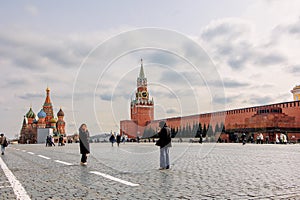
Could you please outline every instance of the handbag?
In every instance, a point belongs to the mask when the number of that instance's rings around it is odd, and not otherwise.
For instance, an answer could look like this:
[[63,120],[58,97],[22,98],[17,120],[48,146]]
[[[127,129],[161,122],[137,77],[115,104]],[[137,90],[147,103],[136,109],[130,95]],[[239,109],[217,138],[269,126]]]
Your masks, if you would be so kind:
[[6,137],[3,144],[4,147],[7,147],[8,145],[8,140],[7,142]]

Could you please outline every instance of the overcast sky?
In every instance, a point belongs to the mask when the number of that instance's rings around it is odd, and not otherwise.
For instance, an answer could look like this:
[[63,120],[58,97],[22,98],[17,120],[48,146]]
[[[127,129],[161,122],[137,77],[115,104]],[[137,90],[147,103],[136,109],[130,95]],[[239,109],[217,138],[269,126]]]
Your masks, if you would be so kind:
[[[61,106],[65,114],[66,128],[68,135],[76,132],[80,124],[86,122],[92,135],[100,132],[119,131],[119,120],[129,118],[129,104],[134,95],[140,64],[140,57],[144,59],[145,74],[148,80],[150,96],[155,100],[155,119],[175,116],[188,115],[226,109],[232,109],[280,102],[292,101],[291,88],[300,83],[299,78],[300,72],[300,1],[259,0],[195,1],[90,1],[82,3],[82,1],[2,1],[0,8],[0,49],[1,83],[0,110],[1,116],[0,131],[12,137],[20,133],[23,117],[31,106],[37,115],[45,100],[45,90],[48,85],[51,90],[51,98],[56,114]],[[155,33],[145,27],[155,27]]]

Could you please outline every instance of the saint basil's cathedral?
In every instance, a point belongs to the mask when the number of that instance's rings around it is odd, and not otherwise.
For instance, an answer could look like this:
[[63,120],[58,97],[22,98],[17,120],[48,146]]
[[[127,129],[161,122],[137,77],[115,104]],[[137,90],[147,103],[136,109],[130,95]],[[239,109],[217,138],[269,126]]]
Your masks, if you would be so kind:
[[65,129],[64,113],[61,108],[57,114],[57,118],[55,118],[53,111],[53,107],[50,98],[50,90],[47,86],[46,93],[46,98],[43,107],[38,113],[36,119],[36,115],[33,111],[31,107],[24,117],[22,127],[20,133],[19,143],[23,144],[27,143],[31,143],[32,144],[37,143],[38,132],[44,129],[44,130],[48,129],[48,130],[52,129],[52,132],[54,136],[66,136]]

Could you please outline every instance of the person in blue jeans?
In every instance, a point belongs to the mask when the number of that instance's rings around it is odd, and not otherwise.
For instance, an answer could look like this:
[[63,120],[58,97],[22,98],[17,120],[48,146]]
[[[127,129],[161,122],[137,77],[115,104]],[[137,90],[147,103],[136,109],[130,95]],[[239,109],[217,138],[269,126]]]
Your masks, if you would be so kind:
[[156,145],[160,146],[160,170],[168,169],[170,168],[169,149],[172,145],[171,144],[171,131],[169,127],[167,126],[165,121],[160,121],[159,124],[160,130],[158,133],[159,140],[157,141]]

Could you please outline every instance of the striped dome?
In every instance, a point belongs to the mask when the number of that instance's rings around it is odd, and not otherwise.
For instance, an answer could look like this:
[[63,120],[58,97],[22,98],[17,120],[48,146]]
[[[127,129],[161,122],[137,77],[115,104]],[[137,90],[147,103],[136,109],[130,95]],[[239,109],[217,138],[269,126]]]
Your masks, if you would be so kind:
[[31,107],[30,110],[26,113],[26,117],[29,118],[35,118],[36,116]]

